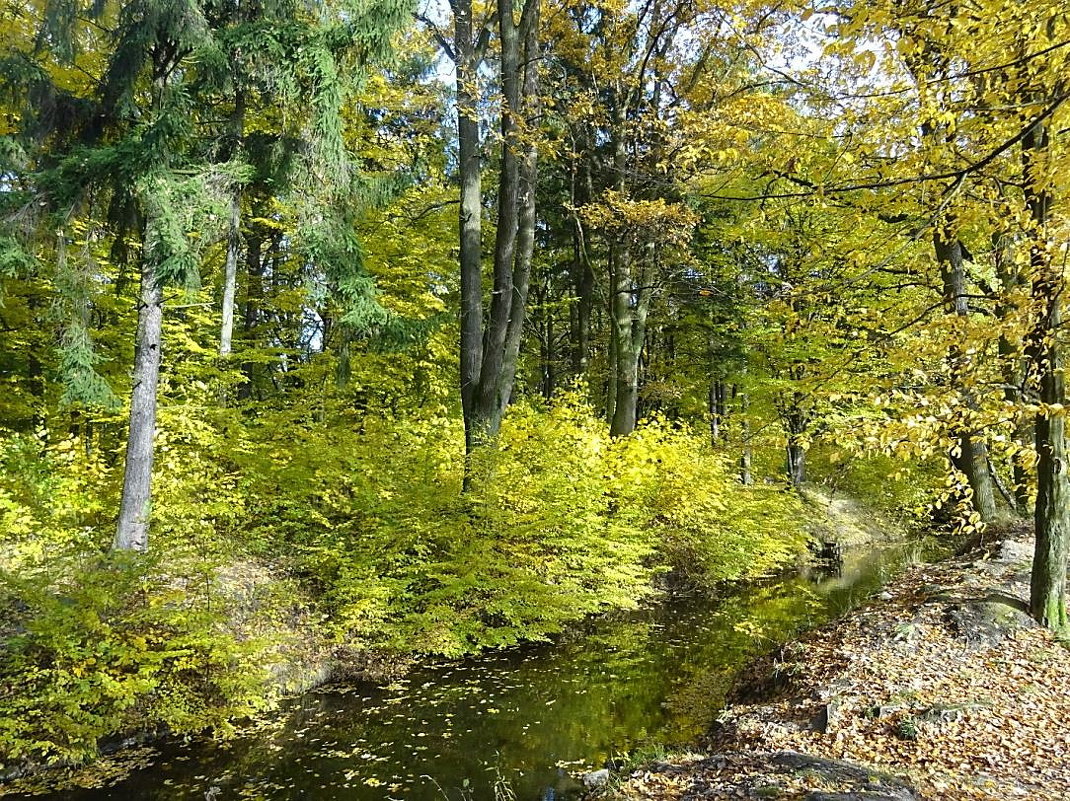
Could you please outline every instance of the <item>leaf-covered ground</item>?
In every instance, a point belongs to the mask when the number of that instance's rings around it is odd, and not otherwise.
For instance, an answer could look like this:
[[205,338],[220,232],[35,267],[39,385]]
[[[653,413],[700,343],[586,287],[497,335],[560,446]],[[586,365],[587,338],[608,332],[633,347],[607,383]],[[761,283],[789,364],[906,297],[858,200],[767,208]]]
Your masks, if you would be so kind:
[[[1028,595],[1028,571],[1031,543],[1009,540],[988,556],[975,555],[911,569],[860,610],[755,663],[738,687],[734,704],[725,712],[706,746],[707,755],[688,755],[635,772],[621,785],[620,797],[629,799],[822,798],[821,793],[851,793],[841,798],[1016,799],[1063,801],[1070,797],[1070,651],[1049,632],[1034,627],[1021,610]],[[784,767],[785,750],[861,766],[862,773]],[[915,790],[894,789],[893,775]]]

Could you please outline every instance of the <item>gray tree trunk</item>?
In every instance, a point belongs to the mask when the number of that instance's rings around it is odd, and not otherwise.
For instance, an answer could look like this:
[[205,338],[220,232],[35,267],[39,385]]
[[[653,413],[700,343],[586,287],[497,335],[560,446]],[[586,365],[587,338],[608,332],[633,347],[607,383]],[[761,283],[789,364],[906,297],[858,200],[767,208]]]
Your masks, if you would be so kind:
[[466,454],[474,448],[474,421],[482,354],[483,305],[482,284],[481,230],[482,202],[479,119],[477,89],[479,62],[473,27],[472,0],[457,0],[455,7],[455,35],[454,39],[456,80],[460,191],[459,226],[461,314],[460,349],[460,373],[462,409],[465,422]]
[[[1035,429],[1037,457],[1037,497],[1034,516],[1035,528],[1035,550],[1031,578],[1030,606],[1032,615],[1043,625],[1058,631],[1067,627],[1067,564],[1070,551],[1070,483],[1067,472],[1067,452],[1064,414],[1042,411],[1036,416]],[[1033,226],[1030,259],[1032,274],[1032,293],[1037,315],[1027,348],[1032,377],[1039,385],[1040,402],[1046,406],[1066,404],[1062,357],[1056,336],[1061,324],[1063,279],[1061,267],[1053,264],[1046,230],[1052,197],[1046,186],[1043,162],[1051,141],[1046,126],[1038,124],[1023,141],[1023,162],[1027,204]]]
[[612,332],[615,349],[615,374],[614,378],[615,398],[610,428],[611,437],[625,436],[633,432],[637,423],[640,360],[645,341],[647,321],[652,294],[649,276],[641,276],[639,288],[635,288],[627,250],[622,248],[615,265],[612,305]]
[[225,357],[231,354],[234,325],[237,278],[237,268],[240,252],[240,194],[236,190],[231,199],[224,280],[219,354]]
[[[1021,400],[1020,388],[1024,376],[1023,357],[1019,343],[1015,343],[1005,331],[999,336],[998,351],[1000,356],[1005,400],[1017,408]],[[1002,294],[1005,298],[1023,283],[1023,277],[1015,262],[1011,237],[1007,233],[1000,232],[992,236],[995,272],[1000,281]],[[1031,500],[1029,486],[1029,470],[1023,455],[1013,457],[1012,468],[1012,485],[1013,504],[1019,515],[1025,516],[1030,513]],[[1023,421],[1015,424],[1014,439],[1020,447],[1033,438],[1033,432],[1028,424]],[[1002,322],[1015,311],[1013,302],[1002,300],[996,305],[996,315]]]
[[[952,457],[952,464],[964,474],[971,491],[971,502],[983,523],[991,522],[997,514],[995,491],[988,464],[987,445],[978,434],[965,428],[957,433],[958,455]],[[963,247],[956,234],[946,227],[937,227],[933,234],[934,249],[941,271],[945,306],[948,313],[965,318],[969,313]],[[967,359],[961,348],[954,344],[949,350],[948,359],[953,385],[961,389],[967,367]],[[964,403],[967,409],[977,409],[976,399],[967,391],[963,391]]]
[[[461,395],[467,455],[496,436],[512,393],[526,309],[534,238],[536,161],[535,143],[522,144],[520,122],[526,113],[532,123],[537,94],[539,0],[527,0],[518,26],[510,0],[498,0],[498,28],[501,47],[500,76],[503,98],[501,113],[501,149],[492,291],[485,327],[483,319],[480,146],[477,85],[484,38],[474,36],[472,0],[458,0],[453,4],[455,34],[452,54],[457,68],[459,165],[461,183],[460,228],[461,316]],[[466,469],[465,488],[470,479]]]
[[751,464],[752,460],[752,448],[750,442],[751,433],[749,419],[749,392],[740,392],[739,424],[742,441],[742,447],[740,459],[740,482],[747,487],[753,483]]
[[151,507],[151,493],[158,382],[161,359],[162,321],[162,289],[155,275],[153,266],[147,259],[142,263],[138,308],[138,320],[128,436],[120,511],[114,549],[147,552]]
[[[495,394],[496,404],[494,433],[496,434],[511,398],[514,386],[528,303],[536,224],[537,157],[538,153],[535,143],[529,140],[524,146],[523,155],[517,169],[517,229],[512,269],[509,317],[506,327],[501,368]],[[538,0],[533,0],[525,6],[520,31],[524,38],[522,52],[523,60],[522,83],[517,101],[519,107],[522,103],[528,125],[533,125],[539,112],[538,91],[538,71],[540,63],[538,56],[538,34],[540,7]],[[552,346],[552,333],[548,338],[548,346]]]

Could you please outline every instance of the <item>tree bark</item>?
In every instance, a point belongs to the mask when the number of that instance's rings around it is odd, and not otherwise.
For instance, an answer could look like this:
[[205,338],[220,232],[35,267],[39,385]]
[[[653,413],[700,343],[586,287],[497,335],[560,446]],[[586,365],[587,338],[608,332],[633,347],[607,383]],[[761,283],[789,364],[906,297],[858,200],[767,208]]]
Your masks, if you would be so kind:
[[[516,234],[513,254],[509,314],[505,330],[501,368],[497,376],[494,398],[496,403],[495,414],[492,430],[495,437],[512,396],[527,310],[536,227],[537,147],[531,136],[531,129],[536,123],[539,112],[538,70],[540,62],[538,50],[538,35],[540,8],[540,0],[530,0],[524,7],[520,28],[523,39],[522,55],[523,59],[522,82],[517,99],[516,113],[525,113],[526,137],[517,171],[517,203]],[[552,348],[552,327],[547,346]]]
[[[588,256],[583,226],[578,214],[573,211],[573,253],[571,275],[575,296],[575,303],[570,312],[572,356],[572,371],[577,376],[586,375],[590,362],[590,342],[595,278]],[[573,209],[577,209],[591,201],[591,170],[585,159],[582,163],[578,180],[574,178],[571,202]]]
[[[264,268],[262,256],[263,242],[261,234],[257,232],[249,232],[246,237],[246,267],[248,282],[243,318],[243,333],[247,343],[252,341],[260,318],[260,306],[263,296],[263,276]],[[243,400],[247,400],[255,396],[257,390],[258,372],[256,362],[246,360],[241,366],[246,380],[238,387],[238,397]]]
[[715,378],[710,381],[708,400],[708,410],[710,421],[711,444],[716,446],[723,436],[724,430],[724,423],[727,411],[726,404],[726,382],[720,378]]
[[804,444],[804,438],[809,421],[800,406],[800,400],[796,392],[791,407],[788,412],[786,419],[788,432],[786,449],[787,465],[787,472],[789,480],[794,486],[801,486],[806,481],[806,448]]
[[[229,356],[232,350],[237,276],[237,267],[240,255],[240,222],[241,191],[237,184],[233,190],[229,212],[226,259],[225,264],[219,353],[223,357]],[[227,144],[224,151],[226,160],[231,160],[238,153],[243,140],[245,112],[245,92],[239,85],[235,91],[235,103],[230,119],[230,129]]]
[[[987,444],[967,426],[961,426],[956,436],[958,454],[951,457],[952,464],[964,474],[971,491],[971,504],[983,523],[991,522],[996,515],[995,491],[988,466]],[[955,233],[947,226],[938,226],[933,233],[934,250],[941,270],[945,307],[948,313],[964,319],[970,313],[966,288],[965,261],[962,244]],[[977,403],[971,392],[963,386],[967,359],[961,347],[954,345],[947,352],[953,388],[962,391],[965,408],[972,411],[977,409]]]
[[222,357],[230,356],[232,349],[237,278],[237,267],[240,251],[240,193],[236,189],[231,199],[228,230],[222,306],[222,317],[219,352]]
[[[1020,344],[1016,344],[1006,332],[1005,325],[1001,325],[1001,333],[998,345],[1004,389],[1004,399],[1017,408],[1021,401],[1021,386],[1024,374]],[[995,272],[1000,282],[1002,295],[1006,297],[1022,284],[1023,278],[1014,260],[1011,237],[1002,231],[992,236]],[[1022,455],[1012,458],[1013,504],[1018,514],[1025,516],[1030,513],[1029,471]],[[1015,424],[1014,436],[1016,444],[1022,446],[1034,436],[1031,428],[1024,420]],[[996,316],[1003,324],[1014,310],[1013,305],[1005,300],[996,304]]]
[[535,191],[537,156],[533,141],[522,142],[523,131],[520,122],[526,113],[533,124],[537,98],[539,0],[527,0],[518,26],[510,0],[499,0],[497,13],[500,44],[500,76],[503,98],[501,113],[501,149],[492,291],[485,327],[483,321],[482,264],[480,237],[481,192],[479,135],[476,84],[481,57],[474,36],[471,0],[460,0],[454,5],[455,21],[454,53],[457,72],[459,158],[461,186],[460,231],[461,303],[461,393],[465,430],[466,456],[496,437],[512,393],[527,305],[535,227]]
[[751,436],[749,418],[749,393],[744,390],[739,393],[740,400],[739,409],[739,425],[742,442],[742,448],[740,458],[740,480],[743,485],[748,486],[753,483],[751,466],[752,458],[752,448],[750,442]]
[[475,444],[475,409],[482,358],[482,289],[481,226],[482,202],[479,124],[477,94],[478,70],[479,66],[473,29],[473,12],[471,0],[455,0],[455,54],[460,192],[459,225],[461,314],[460,349],[460,375],[462,408],[465,425],[466,453],[471,453]]
[[1060,409],[1066,402],[1062,360],[1057,338],[1062,316],[1061,300],[1063,277],[1059,268],[1053,263],[1046,229],[1052,198],[1048,189],[1045,160],[1050,142],[1047,127],[1038,123],[1023,141],[1023,167],[1026,201],[1032,224],[1030,258],[1035,319],[1027,348],[1032,377],[1039,386],[1039,399],[1042,405],[1035,422],[1037,461],[1037,497],[1034,516],[1035,528],[1035,550],[1031,578],[1030,609],[1036,620],[1049,628],[1063,630],[1067,625],[1067,565],[1070,542],[1070,485],[1067,473],[1067,454],[1064,412]]
[[151,505],[151,494],[158,384],[161,359],[162,321],[162,289],[150,261],[146,258],[142,263],[129,427],[120,512],[114,544],[114,549],[147,552]]
[[637,424],[640,357],[644,346],[651,294],[651,290],[645,286],[635,289],[629,262],[631,257],[626,248],[621,248],[615,263],[612,303],[612,332],[615,348],[615,398],[611,420],[610,433],[613,437],[625,436],[633,432]]

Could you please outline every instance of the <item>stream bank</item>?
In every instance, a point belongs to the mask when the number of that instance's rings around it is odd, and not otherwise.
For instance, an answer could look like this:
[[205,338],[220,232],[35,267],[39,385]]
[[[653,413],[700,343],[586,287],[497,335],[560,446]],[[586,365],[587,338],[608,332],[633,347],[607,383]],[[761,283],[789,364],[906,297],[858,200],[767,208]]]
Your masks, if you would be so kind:
[[916,556],[914,547],[903,544],[850,550],[838,570],[806,567],[773,580],[735,587],[719,596],[678,596],[643,609],[590,619],[556,641],[507,649],[466,659],[416,665],[403,677],[385,686],[363,682],[327,687],[294,699],[257,729],[226,741],[167,742],[124,756],[134,764],[109,768],[107,762],[71,779],[67,787],[47,797],[59,801],[97,801],[134,798],[150,801],[200,800],[213,786],[221,789],[215,798],[387,800],[494,799],[507,787],[521,800],[574,798],[582,788],[574,777],[635,750],[689,742],[710,728],[739,669],[773,644],[786,641],[812,625],[837,616],[868,597]]
[[1070,652],[1051,632],[1038,628],[1024,612],[1033,544],[1020,532],[989,550],[909,569],[861,608],[757,659],[740,675],[728,696],[729,704],[699,748],[648,764],[617,780],[613,799],[673,799],[772,798],[814,801],[867,801],[1035,799],[1039,801],[1063,801],[1070,796],[1070,695]]

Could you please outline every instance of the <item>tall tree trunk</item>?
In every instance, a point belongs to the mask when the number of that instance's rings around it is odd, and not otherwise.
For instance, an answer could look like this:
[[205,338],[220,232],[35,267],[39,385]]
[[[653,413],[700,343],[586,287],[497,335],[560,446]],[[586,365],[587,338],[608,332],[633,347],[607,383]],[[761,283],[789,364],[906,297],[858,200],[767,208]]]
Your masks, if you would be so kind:
[[472,0],[457,0],[455,7],[455,54],[460,192],[459,227],[461,312],[460,317],[460,388],[465,429],[466,453],[471,453],[475,444],[475,408],[482,359],[483,299],[482,295],[481,220],[482,213],[479,117],[477,96],[478,71],[479,67],[473,28]]
[[[516,233],[511,269],[511,286],[509,314],[505,329],[501,368],[497,376],[494,394],[496,405],[492,431],[496,435],[512,396],[527,311],[536,227],[537,156],[538,152],[530,133],[536,124],[539,111],[538,69],[541,63],[538,47],[540,0],[528,0],[524,8],[519,32],[523,37],[521,82],[515,114],[524,113],[527,136],[517,170],[517,210]],[[547,342],[548,348],[552,349],[552,324]]]
[[[610,324],[610,336],[613,342],[615,371],[612,380],[615,395],[610,418],[610,434],[615,437],[628,435],[635,429],[637,422],[640,359],[646,336],[646,323],[651,297],[651,277],[647,275],[653,256],[653,247],[640,261],[642,276],[636,276],[636,250],[629,242],[622,242],[614,238],[609,247],[610,296],[609,300]],[[623,195],[626,187],[627,153],[625,138],[627,112],[618,88],[613,121],[613,166],[616,190]]]
[[638,401],[638,377],[639,355],[629,343],[618,356],[616,386],[616,396],[610,430],[610,435],[616,437],[625,436],[633,432],[637,424]]
[[[229,356],[232,350],[237,274],[237,267],[240,255],[240,223],[241,189],[235,184],[230,205],[227,238],[227,250],[225,264],[219,354],[224,357]],[[226,161],[233,159],[241,147],[244,131],[245,107],[245,92],[239,85],[236,90],[234,107],[230,119],[230,129],[227,144],[224,151]],[[237,71],[236,65],[232,65],[236,75]]]
[[1062,317],[1061,300],[1064,279],[1060,268],[1053,263],[1047,229],[1051,198],[1045,161],[1050,144],[1049,133],[1044,124],[1037,124],[1023,140],[1023,167],[1026,201],[1032,224],[1030,259],[1035,320],[1027,348],[1032,377],[1039,386],[1039,399],[1042,405],[1035,422],[1037,461],[1037,497],[1035,509],[1035,550],[1031,578],[1030,608],[1034,617],[1045,626],[1061,631],[1067,624],[1067,563],[1070,550],[1070,484],[1068,480],[1064,407],[1066,397],[1061,354],[1057,339]]
[[461,188],[460,232],[461,260],[461,391],[467,454],[496,436],[512,393],[527,304],[535,227],[536,150],[533,142],[523,143],[522,119],[527,111],[533,124],[537,93],[539,0],[527,0],[518,26],[510,0],[498,0],[498,23],[500,43],[500,77],[503,99],[501,114],[501,149],[492,291],[485,328],[483,324],[480,237],[480,171],[476,82],[480,58],[473,37],[471,0],[460,0],[454,5]]
[[[968,423],[961,426],[957,436],[957,454],[952,456],[952,464],[964,474],[971,491],[971,502],[983,523],[991,522],[996,516],[995,490],[989,469],[987,447],[983,439],[975,432],[971,431]],[[957,235],[947,226],[939,226],[933,231],[934,250],[941,270],[945,307],[948,313],[964,320],[970,314],[966,289],[965,260],[962,244]],[[952,385],[963,393],[964,405],[967,410],[976,411],[977,403],[972,393],[964,387],[967,357],[960,346],[954,345],[949,350],[948,356]]]
[[723,428],[726,415],[726,382],[720,378],[715,378],[710,381],[708,400],[708,410],[710,421],[711,444],[716,446],[723,436]]
[[483,333],[483,349],[478,388],[472,413],[473,438],[476,446],[496,438],[500,424],[500,382],[505,363],[506,340],[514,299],[513,272],[517,253],[520,167],[518,153],[518,117],[520,102],[520,54],[519,33],[513,14],[513,1],[498,0],[498,15],[500,46],[500,77],[503,100],[500,118],[501,151],[499,168],[497,221],[493,263],[493,284],[486,327]]
[[240,193],[236,189],[231,199],[227,240],[227,249],[225,265],[222,307],[222,317],[219,352],[222,357],[230,356],[232,349],[237,278],[237,268],[240,252]]
[[[263,296],[263,274],[264,268],[262,256],[263,240],[262,235],[256,231],[250,231],[246,237],[246,266],[248,281],[243,318],[243,335],[247,343],[252,341],[260,318],[260,307]],[[256,361],[245,361],[241,366],[246,380],[238,389],[238,395],[243,401],[254,397],[257,391],[258,371]]]
[[[1001,333],[998,345],[1004,389],[1004,398],[1016,409],[1021,401],[1021,386],[1023,379],[1022,353],[1020,348],[1006,332],[1006,321],[1014,311],[1013,303],[1002,301],[996,305],[996,316],[1001,322]],[[1003,231],[992,236],[995,272],[1000,281],[1003,298],[1009,295],[1022,283],[1022,275],[1015,263],[1011,237]],[[1029,470],[1023,453],[1012,458],[1013,502],[1018,514],[1025,516],[1030,512]],[[1014,438],[1017,445],[1022,446],[1034,436],[1029,424],[1023,420],[1015,424]]]
[[640,360],[646,336],[646,326],[652,292],[643,279],[639,288],[633,286],[633,276],[630,263],[631,255],[628,248],[618,248],[617,258],[612,259],[614,280],[611,307],[611,334],[615,349],[615,399],[611,418],[610,433],[613,437],[625,436],[633,432],[637,423]]
[[129,428],[126,453],[121,504],[114,548],[144,552],[148,550],[148,535],[151,512],[151,493],[158,383],[161,359],[162,321],[162,289],[149,259],[145,258],[142,263]]
[[749,394],[746,390],[739,391],[739,426],[742,442],[740,461],[740,482],[747,487],[753,483],[751,466],[752,458],[752,449],[750,441],[751,435],[749,417],[749,407],[750,403]]
[[801,486],[806,481],[806,448],[803,441],[807,426],[806,416],[798,407],[797,400],[787,417],[787,423],[788,433],[786,449],[787,465],[787,472],[789,480],[794,486]]
[[[588,256],[584,230],[579,214],[573,211],[574,222],[572,234],[573,244],[573,255],[571,267],[571,275],[576,303],[570,308],[572,369],[576,376],[586,375],[590,361],[590,347],[594,286],[594,275]],[[585,158],[582,163],[579,177],[573,180],[571,204],[574,210],[580,208],[591,200],[591,170]]]
[[614,418],[617,398],[618,366],[618,340],[612,320],[614,316],[610,315],[610,319],[608,336],[607,355],[606,402],[606,418],[611,423]]

